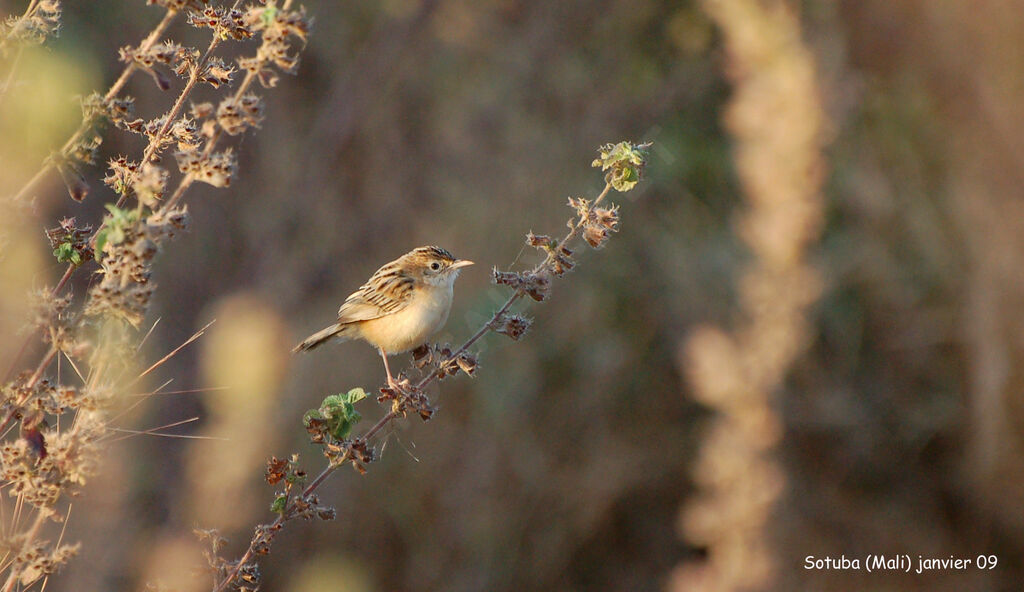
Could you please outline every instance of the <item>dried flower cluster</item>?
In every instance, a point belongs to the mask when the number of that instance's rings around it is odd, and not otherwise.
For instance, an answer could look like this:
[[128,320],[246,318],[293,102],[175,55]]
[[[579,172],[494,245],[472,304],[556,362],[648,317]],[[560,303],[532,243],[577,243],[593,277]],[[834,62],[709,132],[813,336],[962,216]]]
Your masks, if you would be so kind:
[[[108,206],[109,213],[96,240],[101,279],[90,290],[84,312],[88,316],[108,315],[125,320],[137,328],[145,317],[155,286],[150,280],[152,264],[161,243],[187,227],[188,219],[187,208],[183,206],[169,211],[162,210],[143,219],[138,218],[138,210],[123,210],[113,206]],[[139,177],[135,182],[139,182],[145,177]]]
[[[42,515],[56,516],[55,505],[62,495],[85,483],[86,478],[95,472],[95,443],[104,432],[103,416],[93,410],[86,410],[78,401],[66,401],[78,391],[49,387],[51,397],[59,396],[65,399],[63,403],[48,404],[39,399],[33,400],[33,406],[40,410],[22,425],[22,436],[13,442],[6,442],[0,445],[0,477],[11,487],[11,492],[36,508]],[[69,431],[60,432],[46,428],[41,419],[43,410],[48,407],[64,409],[79,407],[76,423],[83,424]]]
[[[425,374],[434,374],[440,380],[448,376],[452,376],[461,371],[470,376],[474,376],[478,365],[477,356],[465,351],[455,354],[449,344],[433,344],[422,346],[413,351],[413,366]],[[430,370],[424,371],[428,366]]]
[[[57,507],[59,501],[75,494],[96,471],[100,439],[106,432],[104,405],[107,391],[56,384],[45,379],[36,381],[26,371],[1,388],[5,429],[12,419],[21,419],[17,437],[0,442],[0,479],[4,483],[7,494],[33,510],[33,517],[28,524],[15,521],[0,540],[0,548],[8,558],[8,581],[26,586],[56,571],[79,550],[77,544],[58,545],[36,536],[46,521],[62,522],[64,517]],[[48,424],[47,418],[58,417],[70,412],[74,413],[75,421],[60,430]]]
[[532,324],[532,319],[516,314],[503,313],[495,318],[493,329],[497,333],[505,335],[517,342],[529,329]]
[[53,254],[60,263],[68,262],[77,265],[93,259],[93,251],[88,241],[93,229],[91,225],[76,226],[76,221],[74,217],[61,219],[58,227],[46,230],[46,235],[53,250]]
[[56,36],[59,31],[62,8],[57,0],[40,0],[31,4],[25,15],[8,17],[0,25],[0,54],[5,57],[12,48],[19,48],[31,45],[38,45],[45,42],[47,38]]
[[[313,442],[321,447],[328,464],[301,492],[295,493],[287,476],[298,473],[296,454],[288,462],[273,457],[268,464],[267,479],[272,485],[285,482],[285,490],[275,496],[271,509],[278,515],[274,521],[257,527],[247,550],[239,560],[232,562],[219,560],[215,567],[219,578],[213,592],[222,592],[232,586],[249,587],[257,583],[252,574],[258,574],[256,556],[268,553],[274,536],[294,517],[309,518],[320,511],[314,493],[321,483],[342,466],[350,463],[361,474],[378,456],[368,443],[391,422],[412,412],[426,422],[437,412],[424,391],[431,382],[461,373],[474,377],[479,367],[478,355],[469,349],[486,333],[495,332],[518,341],[530,327],[532,320],[509,310],[524,296],[540,302],[548,296],[552,278],[560,277],[575,266],[574,251],[567,246],[582,235],[595,248],[600,247],[612,232],[618,229],[618,207],[599,207],[616,184],[626,192],[637,184],[622,179],[638,179],[646,161],[646,144],[636,145],[624,141],[615,148],[601,148],[602,158],[593,165],[609,171],[604,189],[595,200],[569,199],[575,215],[568,222],[569,231],[561,241],[532,233],[527,234],[527,243],[542,252],[545,258],[528,272],[492,271],[495,284],[510,286],[512,293],[502,307],[461,346],[454,349],[449,345],[425,345],[413,351],[413,366],[398,375],[395,386],[381,386],[378,403],[390,403],[390,410],[359,437],[350,438],[353,426],[363,418],[353,405],[367,396],[361,388],[326,397],[319,408],[305,413],[304,424]],[[418,381],[409,378],[418,372]]]
[[[67,217],[45,233],[56,259],[68,267],[58,284],[35,295],[33,338],[39,335],[47,348],[39,363],[0,387],[0,477],[7,494],[16,499],[16,511],[6,512],[1,545],[5,555],[3,592],[34,583],[63,565],[78,547],[54,544],[44,533],[43,523],[62,520],[61,507],[96,470],[102,437],[108,434],[108,403],[125,389],[125,372],[138,351],[136,329],[144,321],[157,286],[152,280],[153,261],[161,248],[188,226],[189,212],[181,198],[194,181],[227,188],[238,171],[234,149],[219,146],[221,140],[259,126],[264,116],[262,100],[250,90],[258,80],[266,88],[277,82],[276,70],[294,74],[298,61],[294,40],[305,43],[310,23],[304,12],[269,0],[244,8],[221,6],[209,1],[161,0],[149,3],[164,7],[164,17],[139,45],[121,47],[122,74],[105,94],[93,93],[81,100],[82,124],[63,146],[53,152],[13,199],[20,200],[50,171],[58,172],[72,198],[78,202],[92,194],[81,171],[97,162],[105,125],[145,138],[142,154],[109,158],[104,183],[111,191],[104,218],[97,224],[81,224]],[[5,58],[10,48],[37,42],[57,31],[60,5],[52,0],[33,0],[24,16],[9,19],[0,26],[0,50]],[[146,73],[164,90],[183,84],[168,110],[151,119],[136,118],[135,99],[121,93],[128,78],[136,72]],[[205,48],[184,46],[164,35],[179,16],[192,25],[208,31],[211,40]],[[287,510],[288,517],[326,518],[332,513],[307,494],[290,500]],[[232,64],[216,53],[223,42],[260,39],[256,51]],[[81,300],[63,292],[69,277],[85,266],[98,276]],[[59,355],[69,361],[82,383],[57,382],[46,376]],[[192,90],[203,83],[225,94],[218,102],[187,106]],[[258,581],[258,573],[240,568],[240,581]],[[166,169],[164,152],[172,153],[177,171]],[[219,545],[214,539],[212,558]]]
[[17,582],[24,586],[29,586],[41,578],[55,572],[80,551],[80,544],[51,545],[49,541],[41,540],[30,540],[26,534],[20,533],[7,539],[0,539],[0,551],[9,557],[12,571],[20,574]]

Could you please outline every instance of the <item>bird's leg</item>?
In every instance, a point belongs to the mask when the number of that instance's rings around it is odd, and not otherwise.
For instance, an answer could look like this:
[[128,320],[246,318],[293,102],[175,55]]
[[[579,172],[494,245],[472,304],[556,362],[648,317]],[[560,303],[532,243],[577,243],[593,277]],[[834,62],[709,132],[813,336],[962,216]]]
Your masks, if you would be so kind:
[[401,388],[391,374],[386,353],[384,351],[382,348],[378,348],[382,358],[385,368],[387,375],[387,379],[389,387],[397,390],[401,390]]

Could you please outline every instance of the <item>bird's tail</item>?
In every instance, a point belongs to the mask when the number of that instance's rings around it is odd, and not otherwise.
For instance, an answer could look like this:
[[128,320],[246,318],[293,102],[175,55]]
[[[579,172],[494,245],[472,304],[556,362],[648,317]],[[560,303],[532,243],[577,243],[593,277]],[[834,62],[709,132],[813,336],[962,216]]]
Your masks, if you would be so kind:
[[321,345],[334,337],[344,338],[350,327],[339,323],[332,325],[313,334],[308,337],[295,347],[292,351],[294,353],[310,350]]

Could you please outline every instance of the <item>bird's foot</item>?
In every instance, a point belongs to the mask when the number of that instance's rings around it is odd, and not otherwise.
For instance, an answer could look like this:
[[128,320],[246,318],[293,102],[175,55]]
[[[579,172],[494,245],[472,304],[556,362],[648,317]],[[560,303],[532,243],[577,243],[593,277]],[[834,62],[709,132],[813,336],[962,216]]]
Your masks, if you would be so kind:
[[396,398],[403,395],[409,395],[413,390],[410,380],[401,373],[397,379],[390,376],[387,377],[387,386],[382,391],[386,389],[392,392],[384,394],[393,394]]

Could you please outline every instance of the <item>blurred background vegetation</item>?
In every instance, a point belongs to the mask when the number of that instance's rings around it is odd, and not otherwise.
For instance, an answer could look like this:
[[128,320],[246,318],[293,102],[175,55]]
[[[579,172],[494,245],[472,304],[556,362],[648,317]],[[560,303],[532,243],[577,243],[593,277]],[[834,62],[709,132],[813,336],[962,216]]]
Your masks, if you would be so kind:
[[[154,361],[214,318],[208,335],[165,365],[150,387],[173,377],[172,390],[217,389],[154,398],[119,421],[122,428],[143,429],[197,416],[202,419],[179,431],[205,440],[136,436],[111,444],[101,472],[73,508],[66,535],[84,549],[48,590],[140,589],[149,581],[184,591],[207,585],[190,570],[203,564],[191,527],[218,527],[239,553],[256,522],[266,520],[273,490],[261,481],[265,457],[299,451],[311,471],[321,464],[299,420],[327,394],[381,383],[380,363],[372,349],[355,343],[292,358],[289,347],[333,318],[339,302],[383,263],[422,244],[438,244],[479,263],[460,278],[453,312],[440,340],[458,341],[484,321],[504,292],[489,284],[488,268],[532,264],[521,243],[526,230],[556,234],[568,216],[565,196],[594,195],[604,184],[589,164],[599,144],[626,139],[655,141],[645,182],[622,196],[622,229],[601,253],[590,253],[544,305],[530,308],[537,321],[523,345],[493,335],[484,341],[480,375],[433,387],[441,410],[428,425],[410,418],[387,436],[382,459],[364,476],[343,472],[323,489],[321,498],[339,508],[336,523],[299,524],[283,534],[262,566],[267,590],[666,590],[680,566],[703,562],[709,549],[683,536],[680,514],[695,492],[694,463],[711,412],[693,400],[681,351],[697,324],[731,325],[737,312],[737,276],[749,258],[734,225],[742,196],[722,115],[731,93],[721,35],[698,2],[643,0],[393,0],[339,3],[313,0],[304,4],[317,21],[297,77],[267,94],[267,121],[240,145],[240,176],[226,192],[202,186],[191,191],[192,231],[169,244],[157,263],[153,319],[161,319],[145,349]],[[786,483],[765,530],[775,561],[772,589],[1011,590],[1024,578],[1024,397],[1024,204],[1022,200],[1024,4],[981,1],[806,0],[795,4],[804,40],[817,63],[820,92],[829,119],[824,228],[810,256],[825,286],[810,316],[810,342],[773,398],[785,430],[775,453]],[[161,13],[141,2],[67,2],[61,38],[25,55],[17,84],[0,105],[0,194],[12,194],[79,122],[74,95],[106,88],[119,71],[117,47],[138,43]],[[95,222],[102,216],[102,171],[89,171],[94,193],[83,205],[70,202],[56,174],[39,187],[33,207],[14,204],[0,218],[0,334],[14,336],[25,321],[28,289],[54,283],[64,268],[51,258],[42,230],[64,215]],[[805,571],[805,555],[999,556],[997,570],[906,574]],[[158,116],[166,101],[149,77],[138,75],[128,84],[142,117]],[[111,132],[101,149],[106,156],[139,151],[138,138]],[[12,337],[0,344],[5,369],[22,339]],[[198,44],[195,32],[180,23],[170,36]],[[20,13],[23,4],[6,0],[0,13]],[[73,288],[81,296],[91,278],[80,273]]]

